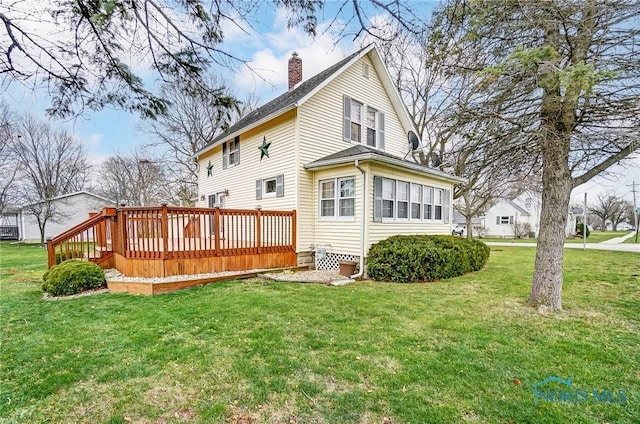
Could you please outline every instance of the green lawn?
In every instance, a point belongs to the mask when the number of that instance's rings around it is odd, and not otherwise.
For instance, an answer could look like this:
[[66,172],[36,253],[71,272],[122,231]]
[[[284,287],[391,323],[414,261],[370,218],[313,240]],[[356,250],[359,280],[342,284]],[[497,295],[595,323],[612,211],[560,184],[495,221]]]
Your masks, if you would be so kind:
[[[587,239],[587,243],[598,243],[609,240],[613,238],[620,237],[625,235],[629,233],[628,231],[591,231],[590,235]],[[483,238],[482,241],[489,242],[512,242],[515,241],[511,238]],[[516,239],[515,242],[518,243],[536,243],[538,239],[533,238],[529,239]],[[573,238],[565,240],[566,243],[581,243],[584,241],[580,238]]]
[[637,241],[638,242],[636,242],[636,238],[635,233],[632,237],[625,240],[625,243],[636,243],[640,243],[640,234],[638,234]]
[[[174,423],[185,422],[208,423],[237,422],[270,423],[382,423],[387,416],[390,423],[550,423],[637,422],[640,411],[640,258],[639,254],[601,251],[565,251],[564,312],[543,316],[523,305],[529,291],[535,250],[497,247],[484,271],[438,283],[408,285],[362,282],[339,287],[254,280],[221,283],[153,297],[105,294],[61,301],[42,301],[39,278],[45,268],[45,253],[41,249],[0,244],[2,345],[0,360],[0,423]],[[570,377],[574,389],[589,393],[588,403],[534,403],[533,385],[550,376]],[[591,396],[593,390],[611,390],[614,400],[622,389],[627,403],[597,403]]]

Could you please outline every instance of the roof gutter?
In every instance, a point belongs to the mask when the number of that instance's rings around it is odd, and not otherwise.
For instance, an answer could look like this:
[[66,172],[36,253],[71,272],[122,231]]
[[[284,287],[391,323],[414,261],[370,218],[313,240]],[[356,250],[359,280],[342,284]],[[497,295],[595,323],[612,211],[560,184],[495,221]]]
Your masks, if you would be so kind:
[[412,170],[454,183],[464,183],[468,181],[464,178],[460,177],[419,165],[408,163],[399,159],[395,159],[369,153],[363,153],[346,158],[340,158],[323,161],[319,161],[319,164],[311,166],[305,165],[304,168],[311,170],[316,170],[337,165],[347,164],[354,160],[359,161],[371,161],[385,163],[399,168],[405,170]]
[[210,144],[209,144],[193,154],[191,158],[196,161],[199,156],[207,152],[217,146],[222,144],[223,141],[227,140],[246,132],[263,124],[285,113],[298,107],[298,103],[295,102],[286,107],[275,112],[247,126],[241,128],[231,133],[220,136],[213,140],[216,140]]
[[362,195],[361,218],[360,250],[359,269],[358,273],[350,276],[350,278],[355,279],[362,277],[364,274],[364,267],[365,245],[365,238],[366,230],[365,232],[366,214],[367,209],[366,206],[366,180],[367,182],[366,170],[361,167],[357,158],[354,164],[357,169],[361,172],[362,176]]

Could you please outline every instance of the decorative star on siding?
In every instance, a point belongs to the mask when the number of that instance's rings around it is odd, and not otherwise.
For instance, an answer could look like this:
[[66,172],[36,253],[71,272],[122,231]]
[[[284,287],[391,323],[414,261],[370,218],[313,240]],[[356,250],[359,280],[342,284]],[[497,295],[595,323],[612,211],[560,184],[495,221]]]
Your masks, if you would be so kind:
[[271,144],[271,142],[267,142],[266,139],[266,135],[263,139],[262,145],[257,149],[259,149],[261,153],[260,160],[262,160],[265,156],[268,158],[269,158],[269,154],[268,150]]
[[213,165],[212,165],[210,161],[208,162],[207,171],[207,175],[209,178],[212,174]]

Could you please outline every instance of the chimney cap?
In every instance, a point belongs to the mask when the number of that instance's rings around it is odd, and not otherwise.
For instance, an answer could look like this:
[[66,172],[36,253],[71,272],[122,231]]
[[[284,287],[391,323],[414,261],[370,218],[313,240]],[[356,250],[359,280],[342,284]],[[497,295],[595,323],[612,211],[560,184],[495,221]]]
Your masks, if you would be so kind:
[[292,57],[298,57],[298,55],[297,51],[293,51],[292,53]]

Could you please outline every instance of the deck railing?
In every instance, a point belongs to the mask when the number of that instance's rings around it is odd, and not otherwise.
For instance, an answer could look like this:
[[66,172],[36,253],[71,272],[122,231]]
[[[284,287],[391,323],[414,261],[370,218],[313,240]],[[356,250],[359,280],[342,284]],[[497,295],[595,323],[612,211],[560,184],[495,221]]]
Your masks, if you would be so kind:
[[67,259],[88,259],[96,262],[111,255],[113,251],[113,228],[116,216],[116,208],[106,208],[97,214],[91,214],[89,219],[57,236],[52,239],[47,241],[48,253],[48,266],[50,267],[58,263]]
[[48,242],[49,252],[49,266],[56,264],[56,258],[86,258],[90,260],[113,253],[119,254],[126,258],[147,259],[171,259],[283,252],[295,252],[296,228],[296,211],[277,211],[195,208],[159,206],[155,207],[139,207],[107,208],[97,215]]

